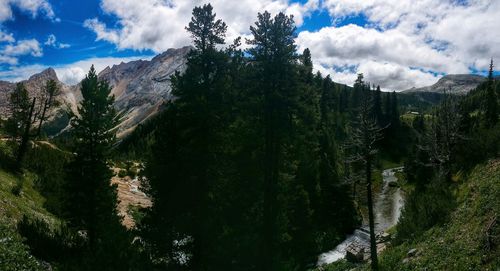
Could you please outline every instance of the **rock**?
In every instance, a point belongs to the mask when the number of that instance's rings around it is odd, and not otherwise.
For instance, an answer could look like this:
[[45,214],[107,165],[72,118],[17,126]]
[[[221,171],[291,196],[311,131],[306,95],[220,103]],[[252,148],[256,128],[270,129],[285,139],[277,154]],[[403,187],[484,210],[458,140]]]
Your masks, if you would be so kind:
[[390,181],[388,184],[389,187],[399,187],[399,184],[395,181]]
[[405,264],[409,263],[410,259],[408,258],[404,258],[402,261],[403,264]]
[[407,254],[408,257],[413,257],[417,255],[418,251],[416,248],[412,248],[414,249],[410,249]]
[[486,81],[485,77],[479,75],[461,74],[456,74],[452,75],[448,75],[444,76],[440,79],[434,85],[420,88],[413,88],[402,92],[406,93],[427,92],[442,93],[444,90],[448,90],[453,94],[465,95],[471,90],[476,88],[479,84]]
[[363,246],[357,242],[353,242],[353,243],[349,245],[346,249],[346,260],[350,262],[356,263],[365,261],[364,260],[365,253],[365,249],[364,246]]
[[392,236],[388,233],[386,232],[382,232],[376,236],[377,242],[378,243],[385,243],[389,241],[390,241],[391,237]]

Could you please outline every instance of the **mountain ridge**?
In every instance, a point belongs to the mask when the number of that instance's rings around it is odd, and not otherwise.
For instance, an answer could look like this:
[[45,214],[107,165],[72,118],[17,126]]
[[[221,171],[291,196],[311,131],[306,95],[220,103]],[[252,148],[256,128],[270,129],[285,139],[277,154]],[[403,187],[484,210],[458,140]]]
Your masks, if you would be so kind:
[[430,92],[439,93],[446,91],[448,91],[453,94],[466,95],[469,91],[474,89],[482,83],[486,81],[486,77],[480,75],[470,74],[450,74],[444,76],[438,80],[434,85],[417,88],[413,88],[402,91],[402,93]]
[[[129,134],[135,127],[157,113],[164,102],[172,98],[171,93],[170,76],[177,72],[184,72],[188,54],[192,50],[191,45],[176,49],[172,48],[156,56],[150,60],[138,60],[106,67],[97,76],[102,80],[106,80],[112,88],[112,93],[115,97],[115,107],[121,117],[117,132],[117,137],[122,138]],[[68,109],[76,113],[78,104],[82,99],[79,83],[75,85],[68,85],[60,81],[55,70],[50,67],[39,73],[33,74],[26,80],[21,81],[26,87],[31,97],[38,97],[48,80],[55,80],[60,88],[62,93],[56,98],[63,106],[50,112],[49,119],[57,123],[57,119],[64,118],[64,111]],[[5,119],[10,115],[8,107],[10,94],[15,88],[17,83],[0,81],[0,117]],[[64,130],[70,123],[65,119],[65,127],[60,127],[56,130]]]

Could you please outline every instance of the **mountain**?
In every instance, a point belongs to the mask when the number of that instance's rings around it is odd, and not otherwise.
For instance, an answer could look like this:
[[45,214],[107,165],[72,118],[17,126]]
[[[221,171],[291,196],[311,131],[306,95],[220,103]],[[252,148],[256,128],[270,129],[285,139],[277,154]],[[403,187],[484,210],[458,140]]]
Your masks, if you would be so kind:
[[463,95],[467,93],[471,90],[476,88],[480,84],[485,81],[487,81],[485,77],[479,75],[461,74],[455,75],[447,75],[438,80],[438,82],[431,86],[424,87],[418,88],[414,88],[403,91],[403,93],[428,92],[436,93],[437,92],[442,93],[445,89],[446,91],[450,90],[450,93],[455,94]]
[[[107,67],[98,74],[99,78],[108,82],[112,88],[112,93],[115,97],[115,106],[121,117],[117,134],[118,138],[123,138],[132,131],[138,125],[157,113],[164,102],[172,98],[171,93],[170,76],[177,71],[181,72],[185,70],[187,55],[192,47],[188,46],[178,49],[170,49],[149,61],[140,60]],[[74,113],[82,97],[80,91],[80,84],[72,86],[60,82],[54,69],[48,68],[40,73],[33,75],[27,80],[23,81],[31,97],[39,97],[42,90],[48,79],[55,80],[61,88],[61,94],[56,98],[64,105],[50,113],[50,135],[56,134],[68,126],[68,117],[62,112],[69,107]],[[15,89],[15,83],[0,81],[0,117],[7,118],[9,114],[8,107],[10,93]]]
[[185,70],[187,55],[192,47],[187,46],[179,49],[170,49],[148,61],[140,60],[108,67],[98,74],[99,78],[108,81],[113,88],[112,92],[115,96],[115,106],[123,116],[120,122],[120,127],[118,131],[118,137],[122,137],[129,133],[140,123],[157,113],[163,102],[172,98],[171,93],[170,76],[177,71],[181,72]]
[[[27,80],[21,81],[25,86],[29,93],[30,97],[35,97],[40,101],[41,94],[48,80],[53,80],[57,82],[61,91],[59,96],[56,98],[65,106],[69,106],[72,110],[76,110],[76,105],[81,96],[77,91],[77,86],[70,86],[66,85],[59,80],[54,69],[48,68],[40,73],[33,75]],[[0,117],[5,118],[9,117],[9,103],[10,95],[16,87],[16,83],[0,81]],[[56,117],[61,110],[55,110],[50,113],[50,119]]]

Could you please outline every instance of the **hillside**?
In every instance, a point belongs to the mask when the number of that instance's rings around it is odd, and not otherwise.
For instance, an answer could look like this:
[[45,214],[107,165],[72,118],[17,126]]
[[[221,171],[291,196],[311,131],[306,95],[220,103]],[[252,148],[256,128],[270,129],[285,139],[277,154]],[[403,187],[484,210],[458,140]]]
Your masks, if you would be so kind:
[[[35,176],[31,174],[24,176],[16,176],[0,169],[0,269],[5,271],[16,270],[47,270],[47,268],[42,268],[43,264],[34,259],[30,254],[27,246],[22,242],[23,240],[16,231],[16,223],[25,215],[43,220],[53,226],[59,220],[43,208],[43,204],[45,200],[34,188],[33,180]],[[22,188],[19,195],[15,195],[17,188],[22,182]]]
[[403,93],[422,93],[420,92],[429,93],[441,93],[444,91],[448,91],[453,94],[457,94],[462,95],[467,94],[471,90],[476,88],[481,83],[486,81],[485,77],[479,75],[465,74],[454,74],[452,75],[446,75],[441,78],[434,85],[418,88],[414,88],[403,91]]
[[[493,160],[484,165],[477,166],[458,188],[456,192],[458,205],[457,209],[452,213],[448,222],[443,225],[433,227],[417,240],[411,243],[407,243],[389,248],[380,255],[380,270],[402,271],[407,270],[451,270],[455,271],[466,270],[498,270],[500,266],[500,223],[499,219],[500,209],[500,160]],[[369,270],[367,265],[357,266],[344,262],[340,262],[318,270]]]

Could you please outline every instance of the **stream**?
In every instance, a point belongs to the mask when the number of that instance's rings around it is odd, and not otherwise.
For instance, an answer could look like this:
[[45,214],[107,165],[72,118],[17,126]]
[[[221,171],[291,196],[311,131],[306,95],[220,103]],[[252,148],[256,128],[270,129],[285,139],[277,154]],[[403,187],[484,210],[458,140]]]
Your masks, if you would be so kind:
[[[381,191],[374,196],[375,229],[375,233],[379,234],[396,225],[401,214],[401,210],[404,204],[403,193],[399,187],[392,186],[389,184],[397,182],[397,178],[395,177],[395,173],[402,170],[403,167],[385,169],[382,174],[383,178],[383,183]],[[346,252],[346,248],[350,245],[355,242],[362,244],[369,248],[369,228],[367,222],[363,222],[362,226],[356,230],[334,249],[319,255],[317,265],[319,266],[331,263],[345,258]]]

